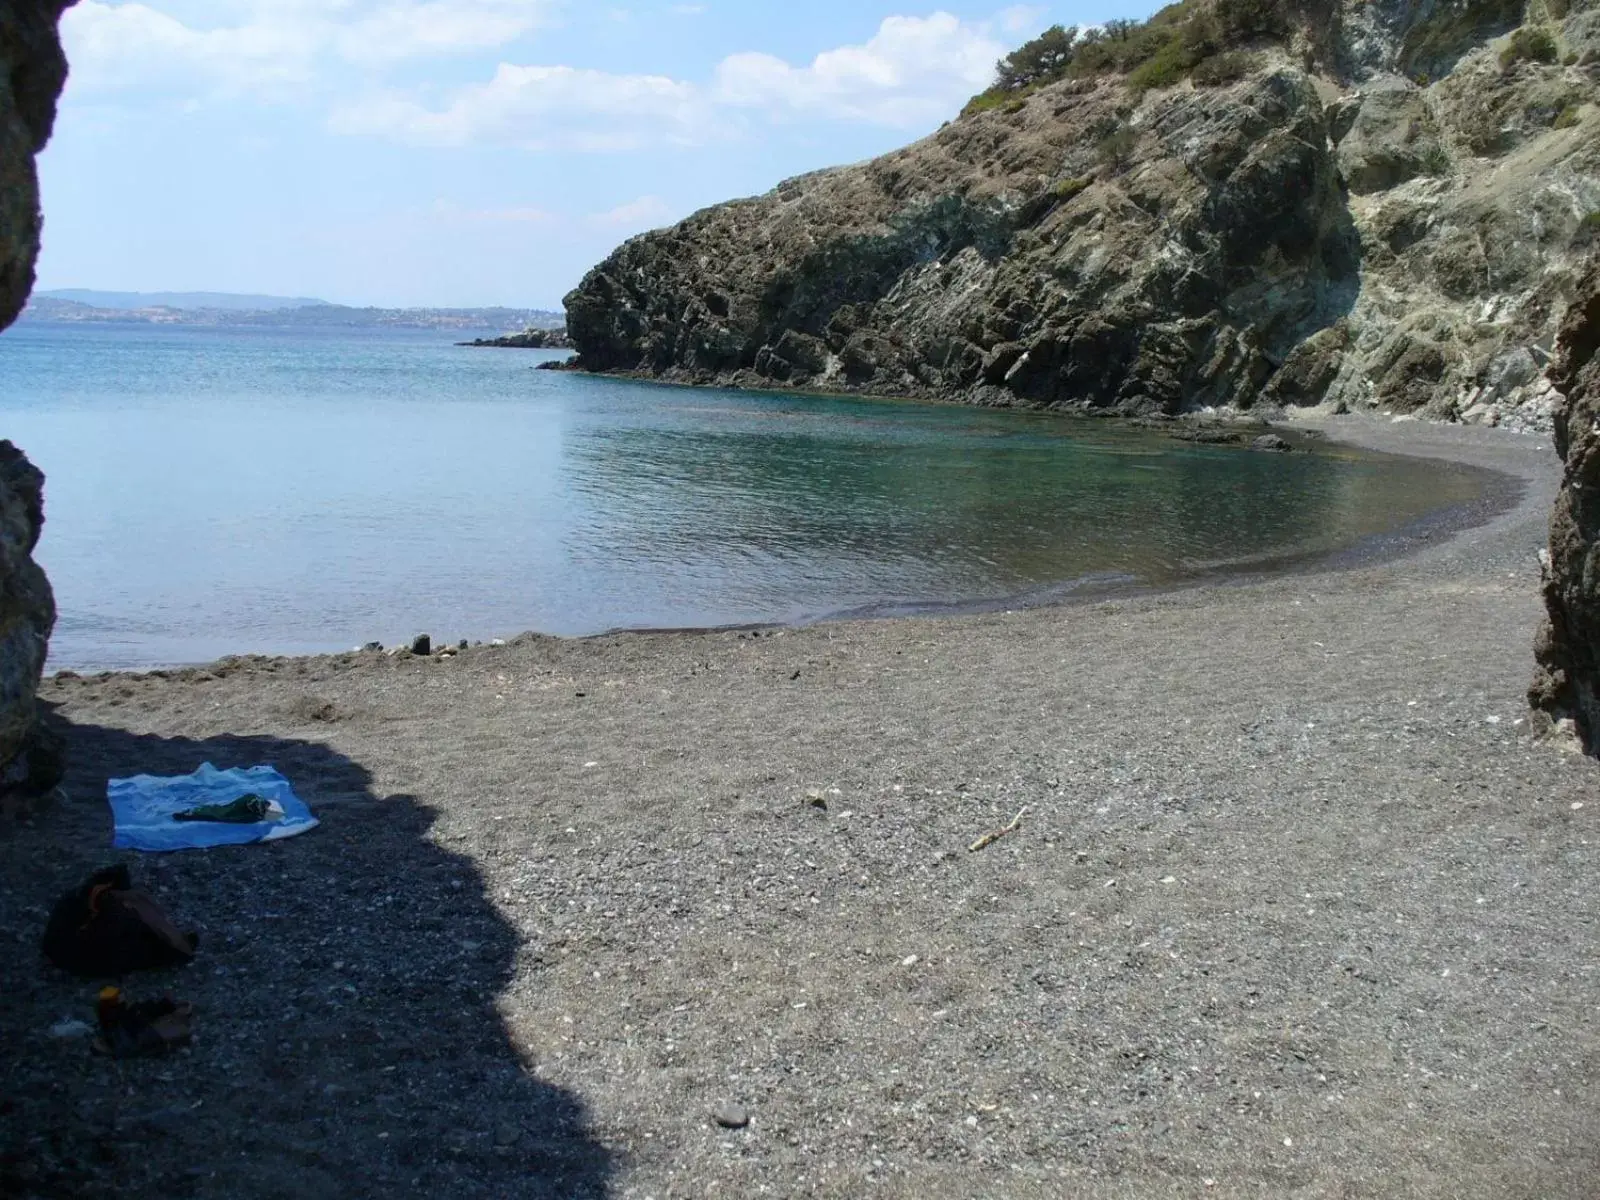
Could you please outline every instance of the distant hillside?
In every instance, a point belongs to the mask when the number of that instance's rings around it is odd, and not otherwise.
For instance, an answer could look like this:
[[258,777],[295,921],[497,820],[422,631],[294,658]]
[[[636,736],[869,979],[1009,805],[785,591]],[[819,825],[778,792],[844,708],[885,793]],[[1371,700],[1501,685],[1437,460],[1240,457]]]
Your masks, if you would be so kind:
[[137,310],[149,308],[167,308],[183,310],[264,311],[327,305],[327,301],[311,298],[293,298],[265,295],[204,292],[161,292],[151,293],[103,291],[88,289],[53,289],[35,293],[36,297],[61,300],[102,309],[123,310]]
[[[36,295],[23,314],[22,321],[64,324],[117,324],[211,326],[272,328],[425,329],[494,334],[520,333],[529,329],[555,329],[564,327],[564,314],[547,311],[496,307],[476,309],[423,308],[407,309],[353,308],[316,301],[290,307],[252,309],[148,304],[132,308],[116,308],[91,305],[56,292]],[[75,292],[107,298],[115,294]],[[223,297],[240,300],[257,297]]]

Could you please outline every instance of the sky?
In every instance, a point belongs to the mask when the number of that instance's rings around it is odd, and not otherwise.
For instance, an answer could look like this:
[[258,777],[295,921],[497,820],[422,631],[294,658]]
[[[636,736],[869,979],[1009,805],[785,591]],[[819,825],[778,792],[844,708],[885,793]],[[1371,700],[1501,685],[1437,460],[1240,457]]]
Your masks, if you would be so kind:
[[375,305],[559,307],[562,296],[623,239],[726,199],[763,192],[801,172],[867,158],[933,132],[991,79],[996,58],[1048,26],[1142,15],[1155,5],[1123,0],[1036,3],[888,0],[143,0],[78,0],[61,24],[71,70],[53,140],[40,162],[46,220],[39,288],[260,292]]

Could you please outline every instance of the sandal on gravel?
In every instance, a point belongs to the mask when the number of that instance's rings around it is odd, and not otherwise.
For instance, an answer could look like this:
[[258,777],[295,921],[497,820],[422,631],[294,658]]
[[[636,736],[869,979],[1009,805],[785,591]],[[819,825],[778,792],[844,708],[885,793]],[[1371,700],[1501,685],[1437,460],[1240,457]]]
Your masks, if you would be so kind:
[[162,1055],[187,1044],[191,1039],[192,1004],[173,1000],[170,996],[130,1004],[123,999],[120,989],[109,987],[100,992],[96,1009],[101,1032],[93,1044],[96,1052],[118,1058]]

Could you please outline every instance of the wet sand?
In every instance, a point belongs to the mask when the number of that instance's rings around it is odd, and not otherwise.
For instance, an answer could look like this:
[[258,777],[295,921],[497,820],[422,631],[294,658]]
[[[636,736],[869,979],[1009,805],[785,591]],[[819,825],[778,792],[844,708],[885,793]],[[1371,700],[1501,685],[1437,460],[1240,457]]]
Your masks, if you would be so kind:
[[[7,936],[0,1181],[27,1195],[106,1189],[123,1196],[590,1196],[1591,1197],[1600,1174],[1594,838],[1600,767],[1528,738],[1524,694],[1538,609],[1536,557],[1558,470],[1547,440],[1480,430],[1337,419],[1330,437],[1492,469],[1522,481],[1521,500],[1462,532],[1422,528],[1402,555],[1056,608],[765,630],[538,639],[428,661],[373,654],[238,662],[158,675],[55,679],[45,689],[74,753],[68,795],[0,842],[0,930]],[[111,1064],[49,1027],[91,1013],[94,988],[37,967],[34,947],[50,899],[91,869],[120,858],[203,938],[192,968],[130,983],[137,993],[170,988],[197,1006],[196,1045],[167,1060]],[[108,852],[107,775],[191,770],[206,759],[221,767],[271,761],[294,779],[325,825],[274,846],[150,858]],[[749,1127],[726,1131],[710,1115],[725,1102],[746,1108]],[[968,846],[1027,809],[1017,831],[974,853]]]

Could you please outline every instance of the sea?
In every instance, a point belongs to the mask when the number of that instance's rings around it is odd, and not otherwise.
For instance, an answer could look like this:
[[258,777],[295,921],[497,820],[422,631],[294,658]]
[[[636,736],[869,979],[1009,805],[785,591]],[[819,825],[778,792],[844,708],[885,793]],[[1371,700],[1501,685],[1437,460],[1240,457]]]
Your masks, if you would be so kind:
[[529,631],[576,637],[618,630],[769,624],[1004,607],[1182,583],[1206,575],[1283,567],[1355,551],[1481,495],[1483,479],[1467,471],[1326,444],[1285,455],[1183,442],[1114,422],[891,400],[682,388],[536,369],[559,353],[457,347],[449,333],[22,323],[0,335],[0,436],[18,443],[47,474],[46,527],[37,555],[53,579],[60,615],[50,657],[53,669],[153,668],[210,661],[223,655],[327,653],[429,633],[436,642],[484,641]]

